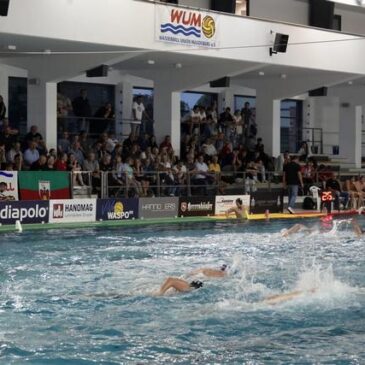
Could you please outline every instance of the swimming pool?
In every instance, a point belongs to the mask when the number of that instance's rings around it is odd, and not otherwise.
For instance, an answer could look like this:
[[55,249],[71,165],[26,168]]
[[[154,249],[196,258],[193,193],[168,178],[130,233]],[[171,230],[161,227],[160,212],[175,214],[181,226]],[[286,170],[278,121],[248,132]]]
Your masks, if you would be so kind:
[[[106,229],[95,228],[66,230],[52,229],[38,232],[8,233],[0,235],[1,256],[0,345],[0,364],[78,364],[319,364],[360,364],[365,362],[365,269],[364,239],[355,239],[346,222],[341,223],[338,232],[303,234],[282,238],[279,230],[294,223],[288,221],[236,223],[228,222]],[[180,276],[201,266],[218,267],[223,263],[229,263],[231,275],[224,279],[204,279],[204,288],[185,294],[170,294],[165,297],[152,296],[166,276]],[[316,292],[273,307],[261,302],[265,296],[297,289],[305,290],[314,287],[320,288]]]

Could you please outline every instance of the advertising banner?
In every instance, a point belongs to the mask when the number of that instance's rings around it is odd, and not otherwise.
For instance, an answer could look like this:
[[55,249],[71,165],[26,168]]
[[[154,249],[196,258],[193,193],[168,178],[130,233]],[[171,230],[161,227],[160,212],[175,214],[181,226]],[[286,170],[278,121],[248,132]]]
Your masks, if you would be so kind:
[[0,189],[0,201],[6,200],[11,201],[18,200],[18,172],[16,171],[0,171],[0,183],[6,183],[6,190],[2,191]]
[[165,198],[143,198],[139,199],[139,218],[171,218],[178,216],[179,199],[177,198],[163,197]]
[[71,199],[67,200],[50,200],[50,213],[49,222],[52,223],[95,222],[96,218],[96,199]]
[[271,213],[283,213],[283,195],[281,189],[276,191],[270,191],[256,192],[251,194],[250,209],[251,214],[260,214],[264,213],[268,210]]
[[131,198],[129,199],[99,199],[97,202],[97,209],[96,220],[121,220],[134,219],[138,218],[138,198]]
[[198,216],[213,216],[215,211],[215,197],[181,197],[179,200],[179,217]]
[[182,46],[191,46],[213,48],[219,47],[219,15],[212,13],[190,9],[179,8],[161,5],[155,5],[155,37],[156,41],[166,42],[178,44]]
[[68,172],[62,171],[19,171],[19,187],[21,200],[36,200],[67,199],[71,198],[70,191],[70,176]]
[[38,223],[48,223],[49,219],[49,202],[39,201],[2,201],[0,204],[0,223],[4,225],[9,224],[15,224],[15,222],[19,220],[20,222],[25,224]]
[[226,196],[216,196],[215,201],[215,215],[224,215],[227,210],[233,207],[236,207],[236,199],[240,198],[242,200],[243,206],[249,208],[250,204],[250,195],[228,195]]

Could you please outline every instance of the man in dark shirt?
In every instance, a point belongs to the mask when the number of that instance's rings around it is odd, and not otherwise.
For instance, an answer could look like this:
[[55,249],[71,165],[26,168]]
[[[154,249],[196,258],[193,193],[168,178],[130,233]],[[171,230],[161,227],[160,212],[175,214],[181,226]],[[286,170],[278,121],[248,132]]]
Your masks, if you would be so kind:
[[325,184],[326,190],[328,190],[332,192],[332,196],[334,197],[334,201],[335,209],[339,210],[340,208],[340,198],[343,198],[343,202],[344,208],[348,208],[347,207],[349,200],[349,192],[343,191],[342,190],[340,182],[337,178],[337,174],[333,171],[331,177],[326,180]]
[[87,97],[87,92],[85,89],[81,89],[80,92],[80,96],[74,99],[72,103],[74,114],[78,117],[90,117],[91,115],[91,107],[89,101]]
[[287,186],[288,192],[288,210],[291,214],[295,213],[294,209],[297,195],[298,195],[298,190],[299,184],[303,189],[303,181],[301,173],[301,168],[299,164],[299,156],[292,156],[291,161],[284,166],[283,171],[283,184],[284,190]]

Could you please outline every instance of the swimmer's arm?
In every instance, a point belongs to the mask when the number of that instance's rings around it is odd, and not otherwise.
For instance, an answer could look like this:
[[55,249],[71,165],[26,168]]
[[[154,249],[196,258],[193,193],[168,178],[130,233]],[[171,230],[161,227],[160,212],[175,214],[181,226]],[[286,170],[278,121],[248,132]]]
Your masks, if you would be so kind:
[[358,221],[352,220],[352,224],[353,230],[355,234],[357,237],[361,237],[362,236],[364,232],[363,231],[357,222]]
[[297,297],[304,293],[302,292],[304,291],[294,291],[289,293],[283,294],[279,294],[270,296],[264,299],[264,301],[265,303],[273,305],[287,301]]
[[225,271],[207,268],[199,268],[201,269],[197,269],[189,273],[187,276],[193,276],[198,274],[202,274],[208,277],[223,277],[226,275]]

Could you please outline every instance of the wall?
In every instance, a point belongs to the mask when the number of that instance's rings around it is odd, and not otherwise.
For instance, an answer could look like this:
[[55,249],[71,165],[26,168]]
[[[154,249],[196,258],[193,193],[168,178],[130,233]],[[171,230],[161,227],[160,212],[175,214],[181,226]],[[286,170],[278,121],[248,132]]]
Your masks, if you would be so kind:
[[250,3],[250,16],[267,19],[292,23],[306,25],[308,25],[309,20],[309,6],[307,0],[277,0],[273,1],[263,0],[251,0]]
[[179,0],[179,5],[189,6],[192,7],[206,9],[210,9],[210,0]]

